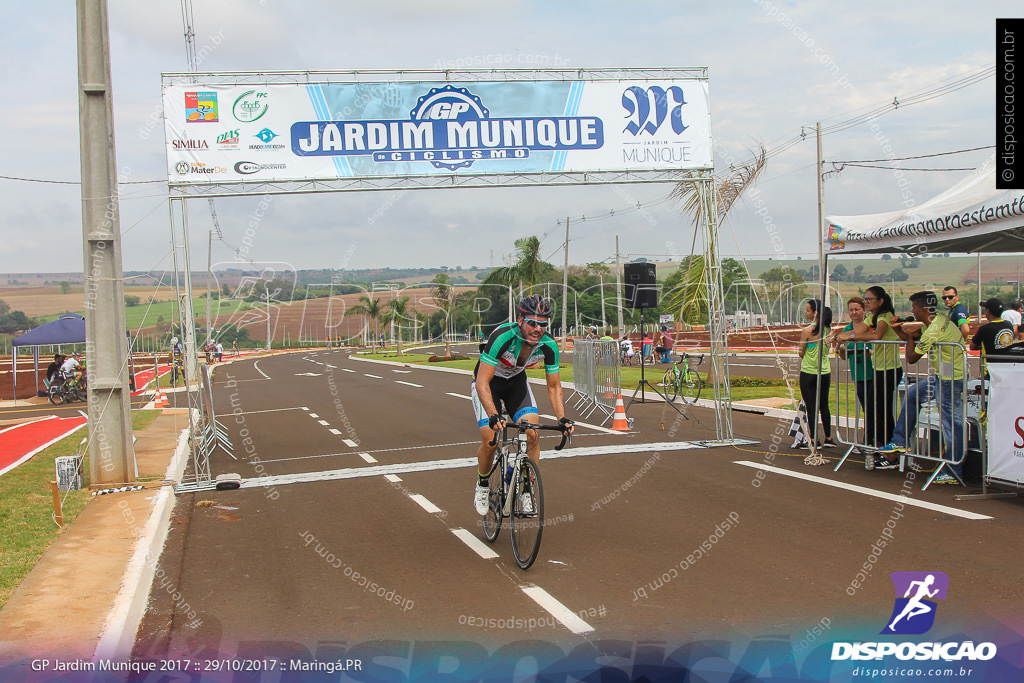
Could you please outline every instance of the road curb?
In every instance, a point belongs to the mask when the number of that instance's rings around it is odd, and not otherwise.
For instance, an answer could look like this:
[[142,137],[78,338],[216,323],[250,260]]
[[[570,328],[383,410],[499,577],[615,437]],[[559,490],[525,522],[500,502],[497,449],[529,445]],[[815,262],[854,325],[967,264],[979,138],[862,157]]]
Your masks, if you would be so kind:
[[[170,530],[170,519],[176,500],[176,495],[171,487],[165,485],[156,495],[148,518],[142,532],[137,539],[112,608],[101,631],[94,655],[94,660],[126,659],[130,656],[148,603],[158,562]],[[185,429],[180,433],[177,445],[167,470],[166,480],[174,481],[180,477],[187,460],[189,430]]]

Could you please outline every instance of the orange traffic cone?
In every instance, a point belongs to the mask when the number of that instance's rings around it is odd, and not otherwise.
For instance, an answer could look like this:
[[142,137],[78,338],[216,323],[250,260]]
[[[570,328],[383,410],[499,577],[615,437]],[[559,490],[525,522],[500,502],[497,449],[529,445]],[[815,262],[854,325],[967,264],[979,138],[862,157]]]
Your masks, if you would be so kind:
[[157,395],[154,399],[154,406],[158,408],[169,408],[170,406],[168,399],[166,395],[162,390],[162,388],[158,386]]
[[603,396],[606,399],[612,399],[615,395],[611,381],[610,376],[606,377],[606,384]]
[[611,429],[617,431],[630,431],[629,423],[627,419],[621,393],[620,392],[617,396]]

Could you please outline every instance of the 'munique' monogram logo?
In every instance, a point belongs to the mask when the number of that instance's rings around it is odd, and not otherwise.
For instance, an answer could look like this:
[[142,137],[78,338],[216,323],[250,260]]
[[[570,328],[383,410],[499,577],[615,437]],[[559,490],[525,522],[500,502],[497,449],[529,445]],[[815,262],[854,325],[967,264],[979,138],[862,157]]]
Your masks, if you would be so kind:
[[631,86],[624,91],[622,97],[622,105],[627,112],[628,123],[623,130],[637,137],[642,131],[654,135],[668,117],[672,130],[677,134],[681,134],[688,126],[683,124],[682,107],[686,104],[682,88],[676,85],[665,89],[655,85],[646,89],[636,86]]

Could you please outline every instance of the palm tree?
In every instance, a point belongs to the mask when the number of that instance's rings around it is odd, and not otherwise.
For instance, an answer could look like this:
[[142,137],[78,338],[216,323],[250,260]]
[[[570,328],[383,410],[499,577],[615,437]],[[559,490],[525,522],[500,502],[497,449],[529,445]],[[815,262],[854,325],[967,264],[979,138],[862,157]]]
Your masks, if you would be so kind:
[[515,260],[511,266],[498,268],[491,272],[485,280],[483,284],[501,284],[507,286],[512,286],[519,281],[521,288],[525,284],[527,288],[532,288],[544,276],[555,270],[553,265],[544,261],[540,256],[540,240],[535,236],[528,236],[515,241],[517,252]]
[[[693,254],[697,233],[704,232],[711,241],[716,236],[710,231],[706,230],[712,219],[712,210],[716,210],[719,224],[746,188],[753,184],[765,166],[766,152],[761,145],[751,160],[739,166],[733,166],[725,177],[715,178],[713,192],[709,193],[705,183],[688,181],[707,177],[705,172],[690,172],[688,180],[681,181],[672,190],[670,197],[682,203],[685,211],[691,215],[695,227],[694,244],[691,248],[691,255],[684,263],[687,269],[680,286],[665,299],[664,304],[666,310],[679,308],[681,322],[693,317],[710,301],[707,283],[710,264],[706,258]],[[710,242],[706,247],[706,253],[714,255],[717,251]]]
[[384,306],[379,298],[373,299],[366,295],[361,295],[358,299],[360,303],[350,308],[345,312],[344,317],[348,317],[356,315],[365,315],[373,322],[374,338],[374,342],[378,337],[378,324],[384,312]]
[[451,357],[450,348],[450,342],[449,333],[451,313],[454,301],[454,288],[448,275],[444,273],[437,273],[431,282],[431,295],[434,299],[437,306],[443,312],[445,322],[443,335],[445,342],[445,358]]
[[401,321],[405,319],[407,315],[408,302],[410,301],[410,296],[403,296],[400,298],[391,300],[387,302],[387,309],[384,313],[384,321],[394,325],[396,322],[399,326],[397,338],[397,356],[402,356],[402,338]]

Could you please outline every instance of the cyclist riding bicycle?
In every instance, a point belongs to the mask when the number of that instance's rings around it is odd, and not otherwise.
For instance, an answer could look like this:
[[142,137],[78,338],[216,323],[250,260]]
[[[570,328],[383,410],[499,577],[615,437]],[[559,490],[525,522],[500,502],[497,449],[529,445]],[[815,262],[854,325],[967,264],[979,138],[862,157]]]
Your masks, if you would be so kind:
[[[547,331],[553,312],[552,301],[537,295],[524,297],[519,303],[517,321],[497,326],[485,343],[474,371],[474,381],[471,387],[472,402],[482,442],[478,447],[478,478],[474,495],[474,506],[478,514],[487,515],[489,499],[488,479],[496,447],[489,445],[496,433],[505,426],[500,419],[499,401],[503,403],[513,422],[525,421],[539,423],[537,403],[528,383],[525,370],[544,360],[548,397],[556,417],[572,434],[574,423],[565,417],[562,389],[559,374],[559,352],[557,344]],[[539,459],[539,439],[535,429],[528,432],[528,455],[536,463]]]

